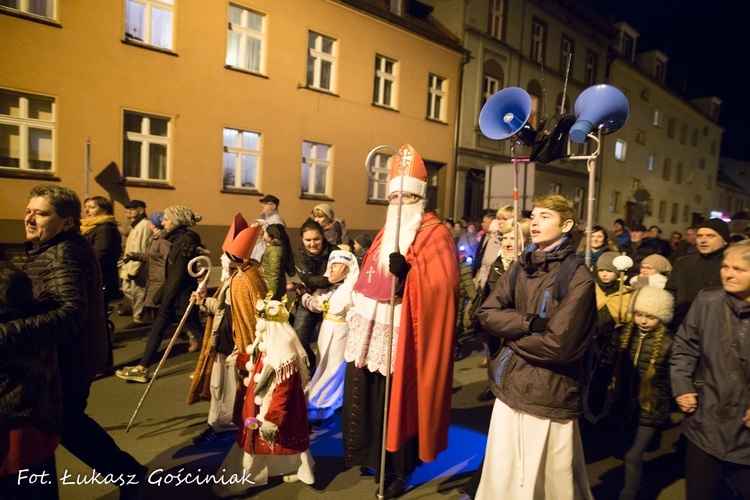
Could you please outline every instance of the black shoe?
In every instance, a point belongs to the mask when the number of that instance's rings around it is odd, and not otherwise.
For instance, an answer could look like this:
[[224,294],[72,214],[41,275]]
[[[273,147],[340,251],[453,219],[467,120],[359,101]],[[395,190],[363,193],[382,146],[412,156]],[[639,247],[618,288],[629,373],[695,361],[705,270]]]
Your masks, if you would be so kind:
[[144,328],[150,326],[149,324],[142,322],[137,322],[133,321],[133,322],[127,324],[124,328],[127,329],[131,329]]
[[480,402],[486,402],[495,399],[495,397],[490,388],[489,386],[490,385],[486,386],[484,390],[476,396],[476,400]]
[[203,445],[215,442],[224,442],[230,440],[236,433],[233,431],[229,431],[217,433],[211,426],[209,426],[198,436],[197,436],[192,440],[195,445]]
[[394,476],[388,481],[386,481],[386,486],[383,492],[383,499],[386,500],[397,498],[404,494],[406,490],[407,483],[407,479],[399,476]]

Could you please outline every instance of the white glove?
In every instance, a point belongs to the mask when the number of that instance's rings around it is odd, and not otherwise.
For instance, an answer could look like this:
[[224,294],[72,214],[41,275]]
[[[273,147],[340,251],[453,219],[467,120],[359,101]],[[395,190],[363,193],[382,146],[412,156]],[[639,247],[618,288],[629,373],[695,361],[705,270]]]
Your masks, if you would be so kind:
[[275,435],[278,429],[277,425],[269,421],[264,421],[259,430],[261,439],[267,443],[273,449],[275,442]]

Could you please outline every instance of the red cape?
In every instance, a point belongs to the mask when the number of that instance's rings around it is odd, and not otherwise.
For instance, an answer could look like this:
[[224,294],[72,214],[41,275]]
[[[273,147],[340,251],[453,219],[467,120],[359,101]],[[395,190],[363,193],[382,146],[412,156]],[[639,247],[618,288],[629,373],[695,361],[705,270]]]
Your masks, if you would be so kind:
[[[405,257],[411,268],[405,282],[396,360],[392,381],[387,433],[387,451],[396,452],[401,443],[415,437],[419,437],[419,458],[425,462],[434,461],[438,453],[447,448],[453,375],[453,356],[457,307],[460,284],[456,243],[451,234],[434,214],[427,213],[417,234]],[[374,240],[370,253],[381,245],[383,231]]]

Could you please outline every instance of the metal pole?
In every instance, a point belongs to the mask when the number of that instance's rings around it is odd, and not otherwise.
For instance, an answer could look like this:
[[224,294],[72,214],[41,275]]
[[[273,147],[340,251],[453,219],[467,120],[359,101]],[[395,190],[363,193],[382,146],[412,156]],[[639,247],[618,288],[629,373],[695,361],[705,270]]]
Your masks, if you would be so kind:
[[[383,424],[379,478],[378,499],[384,499],[384,492],[387,436],[390,396],[392,348],[392,341],[395,317],[396,295],[398,280],[394,274],[392,277],[391,287],[389,328],[386,336],[387,348],[385,383],[385,390]],[[403,189],[405,170],[404,166],[401,162],[400,154],[396,158],[399,163],[400,183],[399,190],[397,216],[396,220],[395,251],[400,253],[399,242],[401,219],[401,214],[403,202]]]

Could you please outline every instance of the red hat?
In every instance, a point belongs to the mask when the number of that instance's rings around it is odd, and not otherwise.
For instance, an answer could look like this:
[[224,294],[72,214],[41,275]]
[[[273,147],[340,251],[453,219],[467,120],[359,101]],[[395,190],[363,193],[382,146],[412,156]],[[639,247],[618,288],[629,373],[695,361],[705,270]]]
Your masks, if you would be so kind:
[[250,258],[254,247],[262,230],[260,226],[249,227],[247,222],[239,212],[235,217],[230,227],[221,249],[232,255],[246,260]]
[[403,191],[417,195],[423,198],[426,197],[427,185],[427,172],[423,160],[413,147],[406,143],[399,151],[398,162],[392,162],[389,180],[389,194],[399,191],[401,184],[400,170],[399,167],[403,168],[404,173],[403,184]]

